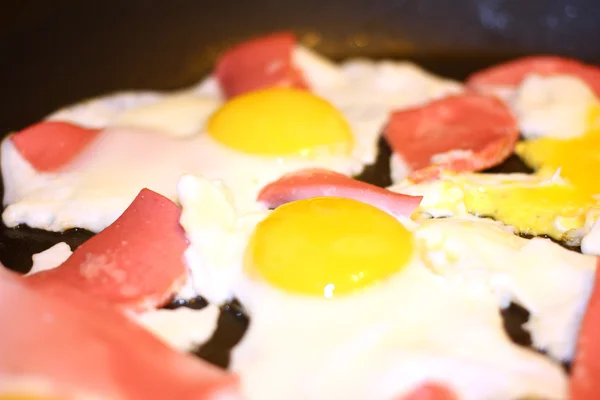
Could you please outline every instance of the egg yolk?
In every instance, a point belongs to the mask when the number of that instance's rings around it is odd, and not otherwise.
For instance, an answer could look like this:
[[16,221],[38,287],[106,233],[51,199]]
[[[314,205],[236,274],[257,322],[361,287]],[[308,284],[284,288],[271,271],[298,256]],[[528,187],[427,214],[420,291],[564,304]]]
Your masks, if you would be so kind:
[[266,218],[258,224],[249,242],[245,256],[245,270],[251,276],[260,276],[271,285],[288,292],[325,297],[347,294],[365,287],[400,271],[409,261],[413,253],[414,242],[411,233],[392,216],[373,206],[350,199],[327,197],[320,197],[288,203],[276,209]]
[[298,155],[307,156],[324,152],[328,154],[349,154],[353,145],[353,137],[349,125],[342,114],[332,105],[325,100],[306,91],[292,88],[271,88],[247,93],[231,99],[211,116],[207,129],[210,136],[223,145],[250,154],[273,156]]
[[[600,194],[600,182],[595,175],[600,169],[600,107],[592,107],[589,112],[588,130],[584,136],[570,139],[543,138],[518,143],[515,151],[529,166],[537,170],[536,175],[547,183],[533,186],[515,184],[480,186],[465,190],[464,199],[467,210],[474,214],[492,217],[506,224],[514,226],[519,232],[537,235],[545,234],[561,241],[566,231],[580,228],[585,224],[587,211],[596,205],[595,195]],[[552,175],[558,172],[563,181],[550,183]]]
[[580,228],[585,223],[587,209],[593,205],[592,199],[581,193],[575,188],[569,185],[555,184],[548,184],[535,187],[531,187],[515,185],[497,186],[490,185],[473,189],[464,189],[464,202],[468,212],[481,216],[491,217],[508,225],[514,226],[516,230],[522,233],[534,235],[548,235],[560,241],[567,230]]

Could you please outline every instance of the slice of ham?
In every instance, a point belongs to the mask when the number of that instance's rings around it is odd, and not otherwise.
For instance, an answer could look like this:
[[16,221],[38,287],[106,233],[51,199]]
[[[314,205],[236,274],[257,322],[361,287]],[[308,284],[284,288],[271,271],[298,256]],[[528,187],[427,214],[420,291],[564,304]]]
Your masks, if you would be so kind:
[[243,42],[234,46],[225,52],[217,61],[215,69],[215,75],[226,98],[230,98],[251,91],[273,87],[290,87],[304,89],[309,88],[300,70],[293,63],[292,55],[296,45],[296,40],[293,34],[288,32],[281,32],[268,35]]
[[43,398],[86,398],[120,400],[157,400],[168,399],[189,400],[220,399],[227,395],[237,399],[237,377],[190,355],[173,350],[115,308],[97,301],[74,289],[67,287],[55,294],[38,291],[29,279],[19,276],[0,267],[0,321],[6,322],[0,330],[0,399],[3,394],[37,395]]
[[[600,292],[600,274],[596,274],[594,288],[587,307],[580,330],[570,380],[570,400],[593,400],[600,399]],[[600,258],[597,264],[598,269],[600,266]]]
[[409,178],[416,182],[436,178],[443,171],[478,171],[498,165],[510,155],[519,136],[518,124],[508,107],[500,100],[493,96],[471,93],[466,93],[434,101],[422,106],[394,112],[391,116],[385,129],[385,137],[394,152],[401,157],[411,170]]
[[441,385],[432,383],[425,383],[415,389],[408,394],[400,396],[395,400],[458,400],[458,398],[453,391]]
[[529,74],[536,74],[544,76],[548,76],[560,74],[571,75],[581,79],[591,88],[598,97],[600,97],[600,68],[595,66],[585,64],[579,61],[572,59],[549,55],[522,57],[521,58],[494,66],[477,72],[471,75],[467,80],[467,85],[475,90],[485,92],[499,87],[508,88],[516,88]]
[[172,201],[148,189],[143,189],[132,203],[118,219],[104,230],[84,243],[59,267],[32,275],[27,278],[32,285],[47,291],[61,291],[66,284],[96,298],[135,311],[142,311],[159,307],[169,300],[184,284],[188,273],[183,257],[187,244],[184,232],[179,223],[181,211]]
[[94,140],[100,131],[96,129],[90,129],[69,123],[65,122],[54,122],[50,121],[36,124],[24,129],[10,137],[13,143],[22,156],[38,171],[43,172],[49,172],[57,170],[70,162]]
[[422,197],[411,196],[398,193],[356,180],[336,172],[324,169],[306,169],[284,175],[279,179],[265,186],[258,195],[258,201],[263,203],[270,208],[275,208],[286,203],[307,198],[320,197],[337,197],[353,199],[375,206],[395,216],[409,216],[419,205]]

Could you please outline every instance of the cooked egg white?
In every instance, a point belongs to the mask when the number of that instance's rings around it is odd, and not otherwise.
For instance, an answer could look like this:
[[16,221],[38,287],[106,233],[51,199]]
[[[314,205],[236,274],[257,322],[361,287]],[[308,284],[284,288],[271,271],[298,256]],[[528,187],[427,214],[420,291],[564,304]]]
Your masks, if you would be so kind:
[[522,83],[509,103],[518,119],[521,132],[526,139],[533,139],[543,137],[566,139],[582,136],[589,130],[600,110],[600,101],[589,87],[581,80],[573,76],[563,75],[546,76],[530,75]]
[[210,304],[199,310],[192,309],[181,307],[174,310],[162,309],[147,312],[131,317],[137,322],[171,347],[181,351],[188,351],[203,344],[209,340],[215,331],[220,311],[218,306]]
[[70,247],[66,242],[61,242],[41,252],[32,255],[32,260],[33,264],[31,270],[25,275],[31,275],[43,271],[52,269],[57,267],[66,261],[71,256],[72,252]]
[[64,107],[48,115],[45,119],[52,121],[64,121],[91,128],[103,128],[109,126],[123,113],[136,108],[152,104],[162,100],[164,95],[158,92],[148,91],[141,91],[137,92],[118,92],[96,98],[88,99],[78,103]]
[[[503,329],[496,295],[482,282],[449,279],[428,267],[428,253],[435,251],[391,216],[373,207],[349,199],[317,198],[290,203],[275,210],[243,215],[235,212],[224,188],[203,178],[186,175],[179,184],[179,197],[183,208],[181,223],[191,243],[185,255],[198,291],[216,303],[236,295],[252,317],[249,330],[233,354],[232,369],[240,375],[244,395],[251,400],[295,398],[387,399],[406,393],[424,381],[434,381],[449,385],[461,399],[489,399],[526,397],[561,398],[566,397],[566,376],[558,365],[545,357],[511,343]],[[461,239],[468,244],[472,237],[463,235]]]
[[600,256],[600,221],[596,218],[592,225],[581,241],[581,249],[582,253],[591,255]]
[[529,240],[518,237],[497,222],[471,219],[450,218],[426,221],[415,231],[415,235],[429,251],[422,254],[431,270],[449,279],[463,281],[474,281],[489,286],[497,297],[500,306],[505,307],[512,301],[529,310],[530,317],[524,328],[531,332],[534,346],[558,359],[567,361],[572,359],[581,320],[593,286],[596,261],[595,257],[583,255],[565,249],[547,239],[536,238]]

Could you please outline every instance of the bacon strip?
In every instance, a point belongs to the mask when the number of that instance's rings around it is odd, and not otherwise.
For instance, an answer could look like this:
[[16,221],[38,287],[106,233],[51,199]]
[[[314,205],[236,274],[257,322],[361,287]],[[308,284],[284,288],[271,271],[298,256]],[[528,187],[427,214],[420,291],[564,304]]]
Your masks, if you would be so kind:
[[143,189],[120,217],[107,228],[84,243],[59,267],[32,275],[27,278],[33,286],[52,291],[60,291],[66,284],[96,298],[129,309],[140,311],[156,308],[168,301],[187,279],[187,268],[182,257],[187,244],[183,230],[179,224],[181,211],[172,201],[148,189]]
[[454,392],[444,386],[438,384],[430,383],[425,383],[420,386],[406,395],[400,397],[396,400],[458,400],[458,398]]
[[300,69],[293,65],[292,55],[296,44],[296,40],[293,34],[288,32],[276,33],[239,43],[225,52],[217,61],[215,69],[215,74],[227,99],[246,92],[273,87],[291,87],[303,89],[309,88]]
[[581,79],[591,88],[598,97],[600,97],[600,68],[582,63],[579,61],[572,59],[549,55],[524,57],[484,69],[473,74],[467,79],[467,85],[473,89],[479,91],[487,91],[496,87],[515,88],[530,74],[535,74],[546,76],[561,74],[572,75]]
[[70,162],[94,140],[101,130],[90,129],[65,122],[56,122],[50,121],[36,124],[24,129],[10,137],[17,149],[21,154],[37,171],[44,172],[50,172],[59,169]]
[[511,154],[519,135],[517,122],[506,105],[496,97],[471,93],[466,93],[435,101],[422,106],[394,112],[391,116],[385,129],[385,137],[394,152],[404,160],[412,171],[409,178],[415,182],[435,178],[444,170],[457,172],[482,170],[499,164]]
[[[116,309],[93,299],[74,289],[65,286],[59,293],[38,292],[31,281],[0,268],[0,320],[5,323],[0,332],[0,398],[3,394],[40,395],[44,398],[77,398],[82,394],[119,400],[150,400],[167,399],[190,400],[217,399],[226,394],[236,395],[237,377],[203,361],[171,349]],[[29,382],[37,385],[23,386]]]
[[[596,272],[595,284],[580,330],[570,381],[570,400],[593,400],[600,399],[600,292],[600,274]],[[597,270],[600,266],[600,259],[598,259]]]
[[265,186],[259,194],[258,200],[270,208],[275,208],[286,203],[307,198],[320,197],[338,197],[358,200],[379,208],[395,216],[409,216],[419,205],[422,197],[410,196],[394,192],[350,178],[342,174],[324,169],[305,169],[285,175],[279,179]]

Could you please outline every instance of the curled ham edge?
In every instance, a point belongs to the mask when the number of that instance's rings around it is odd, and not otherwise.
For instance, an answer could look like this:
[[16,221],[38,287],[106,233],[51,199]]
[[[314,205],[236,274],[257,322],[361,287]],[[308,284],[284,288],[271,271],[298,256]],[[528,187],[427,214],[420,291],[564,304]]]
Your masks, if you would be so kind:
[[257,200],[270,208],[275,208],[286,203],[298,200],[316,197],[338,197],[352,199],[366,203],[381,209],[396,217],[409,217],[420,203],[423,197],[405,195],[362,182],[333,171],[315,168],[301,170],[284,175],[279,179],[266,185],[259,193]]
[[77,248],[65,262],[56,268],[40,272],[24,278],[39,290],[60,292],[66,285],[79,290],[96,299],[130,311],[137,312],[155,309],[168,302],[185,283],[188,277],[188,269],[183,257],[184,250],[189,246],[179,222],[181,211],[175,203],[161,195],[148,189],[143,189],[131,204],[115,222]]
[[73,399],[82,396],[97,398],[144,400],[175,398],[182,400],[197,400],[221,398],[225,395],[237,395],[238,380],[237,376],[190,355],[172,349],[111,305],[98,301],[71,287],[63,287],[60,292],[40,291],[28,279],[0,268],[0,321],[10,321],[10,329],[0,329],[0,399],[5,395],[29,396],[36,395]]

